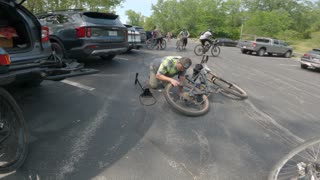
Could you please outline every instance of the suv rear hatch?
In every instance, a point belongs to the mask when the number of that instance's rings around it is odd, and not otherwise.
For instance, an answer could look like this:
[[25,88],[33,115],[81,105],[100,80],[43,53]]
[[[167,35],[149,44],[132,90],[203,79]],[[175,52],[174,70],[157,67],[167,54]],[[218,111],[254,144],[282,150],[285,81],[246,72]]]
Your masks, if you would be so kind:
[[76,36],[81,38],[82,37],[90,37],[91,42],[101,42],[110,43],[114,42],[116,43],[123,42],[127,42],[127,31],[124,25],[118,20],[118,16],[110,13],[87,12],[86,12],[85,12],[81,14],[81,18],[86,22],[86,25],[78,28],[76,30]]
[[38,59],[42,59],[48,57],[51,53],[47,50],[45,54],[43,48],[50,49],[49,45],[50,45],[48,37],[49,37],[48,28],[44,27],[41,27],[41,25],[34,15],[21,5],[16,3],[13,3],[9,0],[4,1],[0,0],[0,46],[10,54],[12,63],[33,60]]

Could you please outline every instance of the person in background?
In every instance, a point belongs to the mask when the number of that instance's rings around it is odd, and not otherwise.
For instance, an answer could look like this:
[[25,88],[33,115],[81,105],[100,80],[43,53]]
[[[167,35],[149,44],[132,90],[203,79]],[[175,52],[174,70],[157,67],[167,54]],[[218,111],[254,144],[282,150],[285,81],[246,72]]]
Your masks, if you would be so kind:
[[190,33],[184,28],[179,34],[178,36],[181,38],[183,45],[183,49],[185,49],[188,42],[188,38],[190,35]]
[[201,35],[200,38],[201,43],[204,48],[206,42],[209,42],[211,45],[212,41],[211,39],[212,37],[212,33],[211,29],[209,29]]

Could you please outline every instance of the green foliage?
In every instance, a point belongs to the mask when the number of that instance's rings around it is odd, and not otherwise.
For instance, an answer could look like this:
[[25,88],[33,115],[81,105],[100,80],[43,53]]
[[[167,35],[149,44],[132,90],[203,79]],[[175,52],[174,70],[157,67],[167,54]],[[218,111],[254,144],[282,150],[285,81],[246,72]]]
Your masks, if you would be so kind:
[[144,21],[145,17],[140,13],[136,13],[136,12],[132,10],[128,10],[124,13],[127,15],[128,19],[129,20],[125,23],[133,25],[142,26],[144,25]]
[[113,7],[114,8],[126,0],[26,0],[26,2],[24,2],[24,6],[30,10],[31,12],[36,14],[39,13],[43,12],[59,10],[66,9],[82,9],[90,11],[103,11],[101,12],[109,11],[113,11]]

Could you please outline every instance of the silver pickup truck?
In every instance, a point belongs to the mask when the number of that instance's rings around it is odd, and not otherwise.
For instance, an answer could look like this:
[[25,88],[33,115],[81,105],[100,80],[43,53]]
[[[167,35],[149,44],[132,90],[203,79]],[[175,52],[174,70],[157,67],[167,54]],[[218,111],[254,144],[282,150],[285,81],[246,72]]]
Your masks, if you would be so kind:
[[262,56],[266,53],[269,55],[278,54],[276,55],[281,55],[287,58],[290,58],[293,52],[293,48],[289,46],[284,42],[280,40],[276,39],[268,38],[263,38],[259,37],[261,38],[256,38],[255,41],[239,41],[238,48],[239,46],[241,48],[241,52],[245,54],[255,52],[257,55]]

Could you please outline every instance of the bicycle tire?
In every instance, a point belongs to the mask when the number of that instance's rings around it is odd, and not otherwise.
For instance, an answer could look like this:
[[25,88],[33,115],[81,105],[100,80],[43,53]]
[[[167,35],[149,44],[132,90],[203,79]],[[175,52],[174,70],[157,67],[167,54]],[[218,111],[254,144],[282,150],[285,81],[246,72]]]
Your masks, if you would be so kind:
[[213,45],[211,49],[211,52],[212,56],[217,57],[220,55],[220,51],[221,51],[219,46],[215,45]]
[[152,39],[149,39],[146,41],[146,45],[147,49],[151,50],[154,49],[155,46],[153,45],[154,43]]
[[[9,111],[3,111],[6,112],[12,112],[13,117],[9,117],[10,121],[11,122],[17,122],[13,124],[13,126],[10,122],[11,127],[10,127],[8,122],[0,122],[2,123],[2,127],[0,130],[1,134],[6,133],[6,129],[10,132],[9,136],[2,141],[0,150],[5,150],[5,146],[4,142],[10,140],[12,133],[12,127],[17,133],[18,145],[16,153],[14,153],[14,160],[9,157],[11,162],[5,164],[5,165],[1,164],[0,167],[0,173],[8,173],[13,171],[19,168],[24,162],[27,156],[28,152],[28,134],[27,129],[23,115],[23,113],[14,99],[7,91],[2,88],[0,88],[0,106],[1,112],[3,109],[2,105],[7,110]],[[6,113],[1,113],[1,115],[0,119],[2,120],[8,118],[5,114]],[[4,156],[7,154],[1,152],[2,154],[1,158],[4,157],[6,161],[7,160]],[[7,149],[10,149],[10,153],[13,151],[12,147],[11,146]],[[19,142],[21,142],[22,141],[21,145]]]
[[214,84],[215,84],[224,90],[221,91],[221,93],[222,95],[233,98],[235,97],[230,96],[230,94],[236,96],[237,98],[244,99],[248,98],[248,96],[246,92],[241,88],[233,83],[230,83],[225,80],[221,79],[222,78],[218,78],[214,80]]
[[308,141],[307,141],[300,145],[296,147],[292,150],[285,156],[277,162],[273,168],[271,170],[268,176],[268,180],[277,180],[278,178],[278,176],[281,170],[287,162],[291,159],[296,155],[307,149],[309,147],[317,143],[320,143],[320,137],[316,137],[312,139]]
[[195,55],[200,56],[202,56],[204,54],[202,45],[199,44],[195,46],[194,51]]
[[161,51],[162,50],[166,49],[166,40],[164,39],[162,39],[161,47]]
[[[165,88],[164,95],[167,102],[175,109],[181,113],[188,116],[200,116],[206,114],[209,110],[210,104],[207,96],[206,95],[202,95],[202,99],[205,99],[204,104],[205,102],[204,108],[198,111],[191,111],[182,107],[175,103],[171,97],[170,97],[169,93],[171,88],[173,87],[172,84],[167,84]],[[184,85],[189,88],[193,88],[192,85],[188,84]]]

